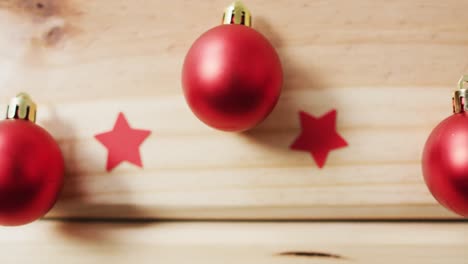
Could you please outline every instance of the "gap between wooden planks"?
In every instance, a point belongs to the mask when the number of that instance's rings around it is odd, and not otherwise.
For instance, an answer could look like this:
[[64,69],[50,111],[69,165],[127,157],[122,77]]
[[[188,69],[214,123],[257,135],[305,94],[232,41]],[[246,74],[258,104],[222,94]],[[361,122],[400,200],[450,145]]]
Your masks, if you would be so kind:
[[418,223],[373,223],[369,222],[359,223],[228,223],[216,223],[212,222],[202,223],[179,222],[173,223],[159,222],[111,223],[41,221],[19,228],[0,228],[0,254],[3,263],[53,263],[112,263],[116,264],[133,263],[159,263],[170,264],[175,263],[225,264],[252,263],[260,264],[273,263],[283,264],[292,263],[327,263],[392,264],[396,263],[427,264],[466,264],[468,257],[468,223],[455,222],[449,223],[438,222]]
[[[285,71],[284,92],[275,111],[259,128],[244,134],[219,133],[204,126],[192,115],[184,102],[180,85],[180,71],[185,54],[193,41],[204,31],[218,24],[224,8],[231,0],[208,1],[48,0],[27,1],[5,0],[0,2],[0,102],[5,102],[18,91],[28,91],[39,104],[39,122],[58,139],[65,155],[68,170],[65,191],[50,217],[229,219],[264,219],[451,218],[456,217],[439,206],[427,191],[421,176],[420,157],[424,142],[433,127],[450,113],[450,95],[460,75],[468,72],[467,17],[468,1],[404,0],[308,1],[268,0],[246,1],[254,16],[254,27],[266,35],[279,52]],[[331,153],[324,170],[317,170],[309,154],[288,151],[288,147],[299,131],[297,112],[303,110],[315,115],[323,114],[332,108],[338,109],[338,129],[350,144],[349,148]],[[124,111],[132,126],[153,130],[152,136],[142,147],[144,171],[124,164],[111,174],[104,173],[106,150],[93,139],[93,135],[110,129],[119,111]]]

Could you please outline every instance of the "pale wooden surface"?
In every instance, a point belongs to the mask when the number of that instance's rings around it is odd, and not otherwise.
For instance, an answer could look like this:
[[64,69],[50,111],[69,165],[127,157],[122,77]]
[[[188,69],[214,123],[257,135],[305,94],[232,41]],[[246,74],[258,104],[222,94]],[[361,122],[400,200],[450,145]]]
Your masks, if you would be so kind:
[[[466,264],[468,257],[468,224],[416,223],[346,223],[266,223],[262,224],[244,223],[201,223],[109,224],[40,222],[29,226],[16,229],[0,229],[0,253],[3,263],[49,263],[53,264],[58,263],[110,263],[117,264],[137,263],[141,264],[152,263],[236,264],[240,263],[271,264],[328,263],[391,264],[400,263],[423,264]],[[327,254],[335,257],[297,256],[298,253],[319,254]],[[288,251],[289,255],[280,255]]]
[[[180,72],[185,53],[198,35],[219,23],[222,11],[229,1],[152,1],[104,0],[100,1],[66,0],[0,0],[0,101],[5,102],[18,91],[27,91],[40,103],[39,122],[58,138],[65,154],[69,171],[63,196],[50,215],[56,217],[185,218],[229,219],[392,218],[446,218],[454,216],[434,202],[423,183],[420,167],[420,156],[423,144],[431,129],[451,111],[450,94],[459,76],[468,72],[468,30],[467,1],[414,0],[378,1],[304,0],[246,1],[254,16],[254,27],[265,34],[278,50],[284,64],[285,84],[280,103],[268,120],[255,130],[244,134],[229,134],[211,130],[196,120],[185,104],[180,87]],[[288,146],[299,132],[298,111],[303,110],[319,116],[332,108],[338,109],[338,129],[350,144],[349,148],[333,152],[323,170],[317,170],[309,154],[289,151]],[[142,147],[144,171],[126,164],[108,175],[105,170],[106,151],[92,136],[110,129],[119,111],[124,111],[132,126],[152,130],[153,134]]]

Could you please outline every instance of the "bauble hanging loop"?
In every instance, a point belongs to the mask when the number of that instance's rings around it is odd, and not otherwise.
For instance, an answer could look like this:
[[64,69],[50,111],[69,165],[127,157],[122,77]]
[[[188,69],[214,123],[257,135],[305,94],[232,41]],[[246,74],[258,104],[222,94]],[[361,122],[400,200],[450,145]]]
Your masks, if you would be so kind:
[[185,59],[182,74],[182,83],[185,97],[189,106],[193,112],[201,121],[214,128],[226,131],[244,131],[252,128],[268,116],[276,104],[280,95],[283,78],[283,74],[280,59],[272,45],[262,34],[251,28],[252,18],[248,9],[241,2],[236,1],[226,9],[223,18],[223,24],[208,31],[198,38],[190,49]]
[[468,110],[468,106],[465,102],[466,97],[467,99],[468,90],[464,87],[465,85],[468,81],[468,75],[463,75],[460,79],[458,83],[458,90],[456,90],[453,94],[452,100],[453,106],[453,112],[456,113],[460,113]]
[[225,24],[231,24],[244,25],[250,27],[252,26],[252,17],[250,12],[247,8],[243,3],[239,1],[235,1],[235,2],[226,8],[224,13],[223,15],[223,19],[222,23]]
[[6,120],[0,122],[0,225],[13,226],[27,224],[43,216],[52,208],[55,203],[63,184],[64,166],[64,160],[58,145],[50,134],[42,128],[34,123],[36,119],[36,105],[27,94],[23,93],[13,98],[7,108]]
[[466,101],[468,90],[464,87],[468,82],[468,75],[464,75],[459,82],[458,89],[453,93],[452,102],[454,114],[441,122],[431,133],[425,145],[422,160],[422,166],[424,178],[429,189],[435,198],[445,207],[463,216],[468,217],[468,111],[468,107]]
[[37,107],[28,94],[24,93],[20,93],[15,97],[11,99],[10,103],[7,107],[6,118],[9,119],[17,119],[28,120],[32,122],[36,122],[36,117]]

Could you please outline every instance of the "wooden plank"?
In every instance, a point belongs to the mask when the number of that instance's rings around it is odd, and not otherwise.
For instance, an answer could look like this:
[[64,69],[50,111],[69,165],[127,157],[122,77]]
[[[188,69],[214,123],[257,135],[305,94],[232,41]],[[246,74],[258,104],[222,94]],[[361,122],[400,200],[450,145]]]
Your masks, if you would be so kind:
[[[420,156],[424,142],[432,128],[451,111],[450,94],[459,76],[468,71],[468,47],[466,1],[405,0],[387,1],[362,0],[352,1],[254,1],[247,3],[255,16],[254,26],[271,40],[281,56],[285,71],[284,92],[274,113],[255,130],[240,135],[214,131],[201,124],[190,112],[184,101],[180,86],[180,71],[184,56],[190,45],[199,34],[218,23],[227,1],[124,1],[40,0],[35,1],[3,0],[0,4],[0,100],[5,102],[18,91],[30,92],[40,104],[39,122],[58,138],[67,160],[68,174],[64,193],[58,205],[49,215],[55,217],[87,217],[223,219],[408,218],[450,218],[455,216],[439,206],[427,191],[421,176]],[[289,151],[288,147],[299,132],[297,111],[302,110],[319,115],[333,108],[338,110],[338,128],[351,147],[331,153],[325,169],[317,170],[309,154]],[[108,175],[105,171],[106,151],[92,136],[110,129],[119,111],[125,112],[132,126],[152,130],[153,134],[142,147],[144,171],[125,164]]]
[[419,263],[423,264],[440,263],[465,264],[468,257],[468,232],[467,223],[298,223],[146,223],[115,224],[105,223],[54,222],[49,221],[37,223],[20,228],[0,228],[0,253],[3,263],[139,263],[201,263],[205,264],[216,263],[347,263],[373,264],[378,263]]

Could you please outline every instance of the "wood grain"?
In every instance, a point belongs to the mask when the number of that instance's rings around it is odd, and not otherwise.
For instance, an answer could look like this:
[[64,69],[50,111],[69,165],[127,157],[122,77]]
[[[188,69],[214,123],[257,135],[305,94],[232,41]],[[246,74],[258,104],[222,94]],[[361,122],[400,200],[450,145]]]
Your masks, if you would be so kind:
[[[455,216],[439,206],[427,191],[421,176],[420,158],[424,142],[433,126],[451,113],[450,95],[460,75],[468,72],[468,18],[465,14],[467,1],[403,0],[251,1],[247,3],[254,16],[254,27],[266,35],[279,51],[285,70],[284,92],[274,113],[257,128],[247,133],[233,134],[214,131],[201,124],[191,113],[184,101],[180,85],[180,72],[185,53],[198,35],[218,24],[226,1],[158,1],[2,0],[0,7],[0,101],[5,102],[18,91],[27,91],[40,103],[39,122],[59,140],[67,161],[68,173],[64,192],[58,205],[51,213],[51,217],[228,219],[260,219],[451,218]],[[288,147],[299,132],[297,111],[303,110],[319,116],[333,108],[338,109],[338,129],[350,144],[348,148],[331,153],[325,168],[318,171],[308,153],[291,152]],[[144,171],[126,164],[109,174],[105,172],[106,151],[92,136],[110,129],[120,110],[126,114],[132,126],[152,130],[153,134],[142,147]]]
[[0,229],[0,253],[3,263],[113,263],[117,264],[124,263],[195,263],[211,264],[218,263],[282,263],[350,263],[369,264],[380,263],[385,264],[395,263],[436,264],[440,263],[465,264],[468,257],[468,229],[466,223],[379,223],[257,223],[141,223],[123,224],[101,223],[76,223],[48,221],[37,223],[17,229]]

